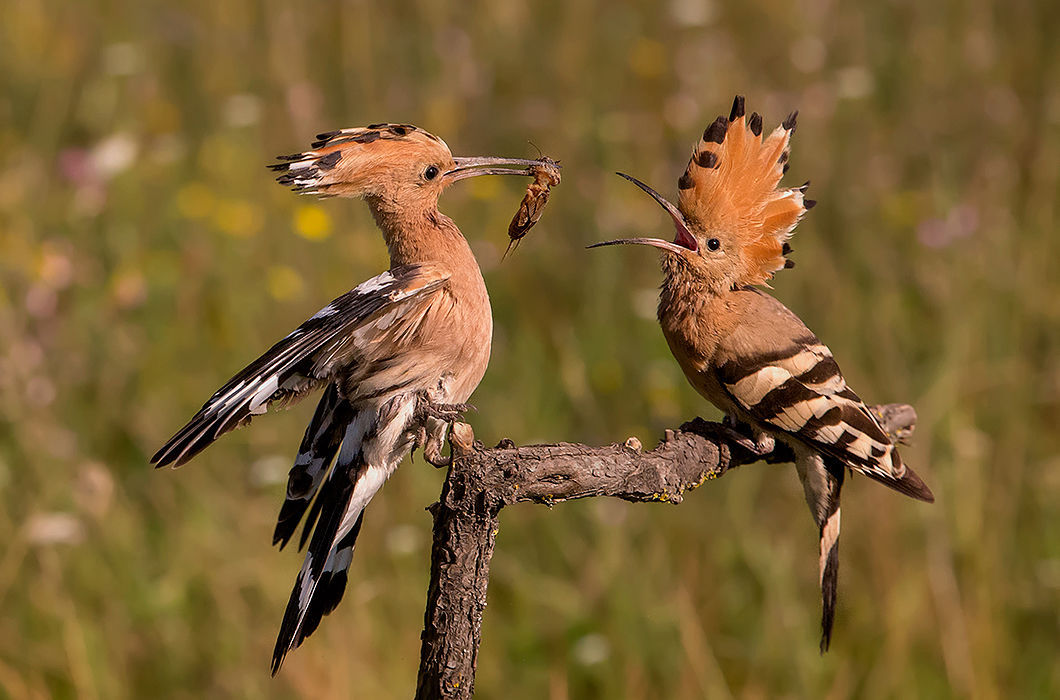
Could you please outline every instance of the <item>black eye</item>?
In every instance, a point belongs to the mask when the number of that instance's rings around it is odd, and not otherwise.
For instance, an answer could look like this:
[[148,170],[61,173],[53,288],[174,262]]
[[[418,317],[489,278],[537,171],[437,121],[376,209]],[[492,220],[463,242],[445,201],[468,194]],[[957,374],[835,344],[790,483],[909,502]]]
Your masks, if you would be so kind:
[[439,173],[439,169],[434,165],[428,166],[424,172],[424,177],[428,180],[433,180]]
[[720,249],[721,245],[720,241],[716,238],[712,238],[707,241],[706,245],[709,251],[716,251]]

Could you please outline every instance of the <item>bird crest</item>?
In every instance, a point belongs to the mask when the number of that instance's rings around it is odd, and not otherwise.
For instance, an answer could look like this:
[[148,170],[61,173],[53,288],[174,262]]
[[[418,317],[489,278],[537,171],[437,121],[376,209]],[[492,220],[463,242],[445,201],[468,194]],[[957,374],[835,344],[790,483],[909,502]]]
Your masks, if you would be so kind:
[[690,225],[705,233],[725,231],[732,234],[741,246],[740,257],[745,268],[740,275],[742,284],[762,284],[777,271],[795,264],[784,257],[791,249],[786,242],[801,216],[817,202],[803,198],[808,183],[796,188],[778,188],[779,181],[788,168],[789,142],[796,125],[797,111],[790,114],[784,122],[763,139],[763,118],[757,113],[745,116],[744,97],[737,95],[729,117],[719,116],[705,131],[693,150],[688,166],[678,182],[679,193],[678,208]]
[[435,161],[446,168],[453,163],[452,154],[443,140],[413,125],[381,123],[362,127],[349,128],[318,134],[309,151],[277,157],[281,162],[267,167],[278,172],[277,182],[290,188],[295,192],[323,197],[339,196],[356,197],[377,193],[378,189],[394,178],[391,173],[395,164],[403,162]]

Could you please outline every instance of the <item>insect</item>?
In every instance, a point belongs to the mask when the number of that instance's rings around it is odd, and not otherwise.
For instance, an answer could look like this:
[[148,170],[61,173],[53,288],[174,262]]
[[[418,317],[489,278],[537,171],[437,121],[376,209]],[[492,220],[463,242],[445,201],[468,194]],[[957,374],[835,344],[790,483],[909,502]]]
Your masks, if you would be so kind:
[[539,160],[539,165],[530,166],[535,179],[528,185],[526,193],[517,211],[509,225],[508,234],[510,238],[510,243],[502,259],[517,246],[519,242],[539,220],[548,201],[550,194],[550,189],[560,183],[561,179],[558,162],[546,156],[542,156]]

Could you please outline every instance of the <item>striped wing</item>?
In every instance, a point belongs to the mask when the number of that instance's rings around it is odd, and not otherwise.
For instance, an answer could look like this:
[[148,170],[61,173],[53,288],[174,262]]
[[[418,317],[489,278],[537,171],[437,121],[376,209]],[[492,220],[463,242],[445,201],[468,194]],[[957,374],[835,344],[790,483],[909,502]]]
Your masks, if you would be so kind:
[[829,349],[806,330],[807,335],[775,352],[730,360],[717,368],[717,378],[728,395],[756,421],[794,436],[824,454],[835,458],[847,466],[910,496],[930,501],[934,498],[921,480],[905,466],[889,437],[865,404],[847,385]]
[[[299,398],[322,383],[341,377],[345,385],[356,385],[356,379],[370,376],[371,370],[400,354],[396,348],[405,346],[437,298],[448,278],[436,265],[401,265],[370,279],[329,304],[241,371],[216,392],[190,421],[153,456],[151,461],[159,467],[171,464],[178,466],[188,461],[223,434],[249,422],[252,417],[265,412],[273,401],[288,402]],[[381,391],[387,387],[373,386],[368,390]]]

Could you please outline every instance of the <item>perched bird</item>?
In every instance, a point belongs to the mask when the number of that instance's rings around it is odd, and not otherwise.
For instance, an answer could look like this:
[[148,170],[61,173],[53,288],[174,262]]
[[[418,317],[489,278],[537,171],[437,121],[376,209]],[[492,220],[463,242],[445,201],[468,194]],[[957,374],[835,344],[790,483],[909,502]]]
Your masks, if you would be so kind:
[[150,460],[158,466],[184,464],[224,433],[245,424],[272,405],[286,405],[319,388],[324,391],[290,472],[286,495],[272,541],[285,547],[308,510],[299,547],[313,535],[282,622],[271,664],[275,675],[288,651],[297,647],[340,602],[365,507],[408,452],[421,445],[428,462],[443,464],[441,452],[448,428],[482,378],[489,360],[492,331],[491,307],[481,272],[469,245],[453,221],[438,210],[438,198],[450,184],[475,175],[500,174],[531,175],[536,161],[486,157],[454,158],[444,141],[413,125],[377,124],[321,134],[309,151],[279,158],[277,181],[303,194],[364,198],[388,246],[391,268],[337,298],[235,375]]
[[788,166],[789,142],[796,125],[796,111],[763,140],[761,115],[745,115],[744,97],[736,96],[729,117],[719,116],[703,133],[679,182],[677,207],[644,183],[618,172],[654,198],[671,216],[676,232],[673,242],[648,237],[608,241],[593,245],[642,244],[662,249],[663,281],[657,315],[669,347],[694,389],[725,413],[728,423],[751,426],[754,442],[728,427],[726,434],[757,454],[769,454],[777,439],[795,451],[797,471],[820,535],[819,571],[823,602],[821,652],[828,649],[835,610],[840,520],[839,497],[846,467],[909,496],[932,503],[933,493],[901,459],[896,448],[871,411],[847,385],[829,349],[783,304],[759,289],[777,271],[794,264],[785,257],[791,250],[786,241],[802,215],[816,203],[804,197],[807,186],[780,189],[779,182]]

